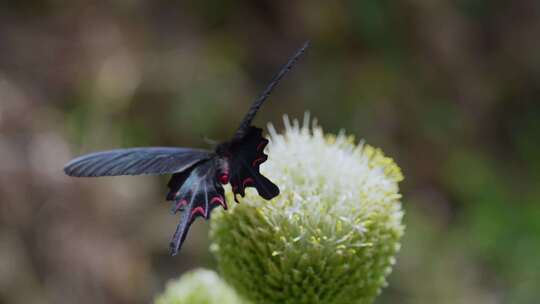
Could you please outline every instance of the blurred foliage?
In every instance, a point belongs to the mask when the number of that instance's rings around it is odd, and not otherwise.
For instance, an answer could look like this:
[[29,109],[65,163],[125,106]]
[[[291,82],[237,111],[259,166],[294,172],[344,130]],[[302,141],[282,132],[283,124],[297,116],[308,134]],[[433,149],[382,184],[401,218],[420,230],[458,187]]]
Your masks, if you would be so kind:
[[407,230],[395,273],[378,303],[536,303],[540,281],[540,127],[540,2],[529,0],[505,1],[468,0],[450,1],[409,0],[323,1],[144,1],[140,0],[90,1],[0,1],[0,303],[146,303],[164,288],[166,281],[195,266],[215,266],[208,253],[207,223],[196,223],[179,258],[167,257],[167,243],[176,221],[163,202],[166,178],[136,177],[77,180],[64,177],[60,168],[73,156],[100,149],[145,145],[175,145],[205,147],[203,137],[222,139],[230,135],[252,99],[281,64],[305,39],[312,39],[312,48],[274,93],[257,118],[257,123],[279,122],[283,113],[298,117],[307,109],[333,134],[341,128],[381,148],[402,165],[406,178],[403,185]]

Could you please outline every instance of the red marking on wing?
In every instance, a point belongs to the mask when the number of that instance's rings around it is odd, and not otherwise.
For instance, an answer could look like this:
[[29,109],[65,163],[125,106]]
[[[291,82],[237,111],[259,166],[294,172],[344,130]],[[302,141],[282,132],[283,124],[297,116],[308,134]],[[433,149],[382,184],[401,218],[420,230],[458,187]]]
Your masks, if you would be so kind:
[[265,148],[264,147],[268,144],[268,141],[267,140],[263,140],[262,142],[258,144],[257,149],[257,151],[263,151],[261,150]]
[[248,185],[250,185],[254,183],[254,182],[253,178],[249,177],[245,179],[242,183],[243,188],[244,188]]
[[229,177],[228,173],[224,173],[220,175],[219,178],[220,183],[224,185],[228,183],[229,181]]
[[252,166],[255,167],[260,164],[266,161],[267,160],[267,156],[262,156],[258,158],[253,161]]
[[226,211],[227,209],[227,205],[223,199],[224,198],[222,198],[218,196],[211,198],[211,203],[214,204],[220,204]]
[[203,207],[199,206],[199,207],[194,208],[191,213],[190,217],[190,221],[194,217],[196,213],[198,213],[202,216],[205,217],[205,211]]
[[186,199],[181,199],[183,200],[178,201],[175,208],[175,212],[179,211],[182,207],[186,206],[188,202],[187,201]]

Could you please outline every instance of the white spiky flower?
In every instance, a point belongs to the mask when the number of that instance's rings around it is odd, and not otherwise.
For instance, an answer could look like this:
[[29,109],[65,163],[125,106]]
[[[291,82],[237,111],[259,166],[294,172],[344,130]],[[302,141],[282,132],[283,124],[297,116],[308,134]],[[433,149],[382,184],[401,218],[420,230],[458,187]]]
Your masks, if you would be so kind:
[[242,202],[227,213],[219,212],[211,222],[211,232],[212,248],[224,279],[242,295],[256,303],[370,303],[385,285],[387,276],[391,271],[404,229],[398,182],[404,179],[398,166],[380,150],[362,143],[355,145],[354,138],[341,133],[337,136],[324,134],[322,129],[314,122],[310,128],[310,116],[306,114],[302,127],[296,119],[292,124],[285,116],[285,134],[278,134],[273,126],[269,125],[270,141],[268,148],[269,159],[261,168],[262,173],[279,186],[282,194],[270,201],[266,201],[258,196],[255,191],[250,191]]
[[221,280],[215,272],[203,269],[197,269],[185,274],[178,280],[172,281],[168,283],[165,291],[155,300],[155,304],[239,304],[244,303],[237,295],[234,290]]

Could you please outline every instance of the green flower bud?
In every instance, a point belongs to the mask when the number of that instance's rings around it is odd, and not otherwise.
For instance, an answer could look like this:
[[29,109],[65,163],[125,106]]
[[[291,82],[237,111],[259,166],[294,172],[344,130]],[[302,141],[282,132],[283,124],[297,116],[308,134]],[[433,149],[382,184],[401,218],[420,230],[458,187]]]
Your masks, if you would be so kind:
[[282,303],[371,303],[386,283],[386,278],[391,271],[404,229],[402,222],[403,212],[401,206],[398,184],[403,178],[399,167],[379,150],[362,143],[355,145],[353,137],[326,135],[315,123],[310,127],[307,114],[303,126],[296,121],[291,125],[285,116],[285,135],[280,135],[270,126],[269,160],[262,165],[262,173],[279,186],[282,193],[270,202],[258,197],[256,191],[249,191],[244,200],[226,212],[217,212],[211,223],[212,250],[216,257],[223,278],[247,299],[259,304]]
[[164,293],[155,300],[155,304],[239,304],[243,303],[234,290],[221,280],[215,272],[203,269],[199,269],[185,274],[178,280],[169,282]]

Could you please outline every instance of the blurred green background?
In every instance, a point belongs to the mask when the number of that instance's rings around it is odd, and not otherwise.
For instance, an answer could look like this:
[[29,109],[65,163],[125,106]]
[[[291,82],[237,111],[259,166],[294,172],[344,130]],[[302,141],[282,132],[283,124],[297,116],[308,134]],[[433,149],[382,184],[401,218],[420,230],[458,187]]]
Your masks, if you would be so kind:
[[207,222],[196,221],[179,257],[169,258],[167,245],[177,223],[164,200],[166,178],[142,177],[75,179],[63,176],[62,165],[74,156],[97,150],[131,146],[162,145],[206,147],[203,138],[224,139],[233,132],[250,103],[284,61],[308,38],[313,46],[277,89],[256,119],[258,126],[272,121],[280,130],[282,113],[299,118],[308,109],[330,133],[343,129],[386,151],[402,168],[407,180],[402,184],[407,231],[390,284],[376,303],[538,303],[540,280],[540,1],[447,0],[283,1],[163,1],[159,0],[51,1],[0,1],[0,303],[146,303],[164,289],[165,282],[194,267],[215,267],[208,249]]

